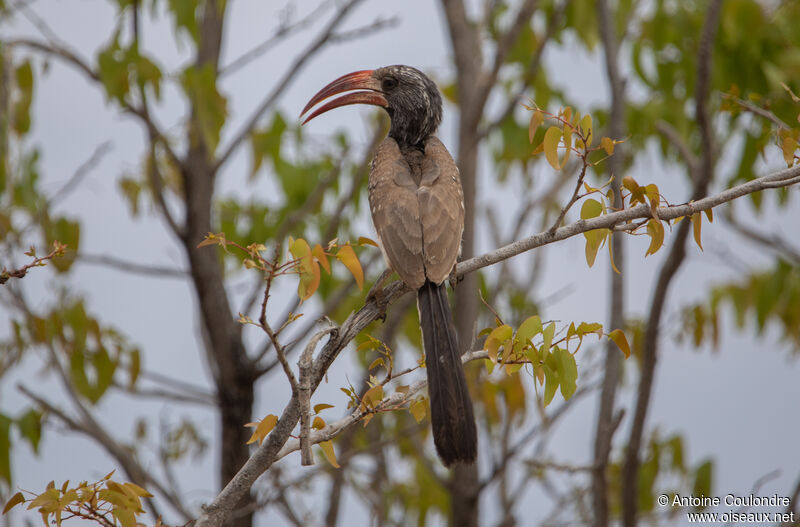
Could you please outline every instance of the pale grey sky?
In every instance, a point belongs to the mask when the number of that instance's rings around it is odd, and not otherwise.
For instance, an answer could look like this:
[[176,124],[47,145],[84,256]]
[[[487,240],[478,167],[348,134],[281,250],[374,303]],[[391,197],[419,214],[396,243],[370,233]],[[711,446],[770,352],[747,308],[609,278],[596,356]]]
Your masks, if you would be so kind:
[[[768,263],[718,221],[704,227],[704,254],[693,245],[671,292],[648,427],[658,426],[661,435],[683,434],[689,465],[714,457],[715,495],[745,494],[757,479],[778,468],[782,474],[762,487],[761,494],[787,495],[800,475],[800,456],[797,449],[800,366],[771,329],[758,338],[733,332],[731,316],[725,317],[719,351],[693,350],[667,336],[677,332],[679,300],[700,300],[711,284],[736,275],[725,254],[732,251],[745,262]],[[103,94],[68,66],[52,60],[47,75],[37,75],[31,144],[41,148],[45,188],[58,188],[102,141],[111,141],[114,149],[57,210],[82,220],[82,250],[94,254],[111,254],[131,261],[185,267],[183,254],[160,222],[148,214],[132,220],[116,186],[118,176],[139,170],[144,130],[104,102]],[[69,277],[70,283],[86,295],[89,310],[119,328],[144,350],[146,368],[173,373],[199,385],[210,386],[194,331],[197,326],[192,293],[186,280],[132,276],[94,265],[78,264]],[[308,98],[331,79],[350,71],[396,63],[412,64],[441,81],[452,77],[447,35],[438,3],[421,0],[389,3],[372,0],[353,12],[345,27],[356,27],[381,16],[398,16],[399,25],[364,40],[327,47],[303,70],[280,103],[288,118],[295,118]],[[545,318],[606,322],[607,258],[600,257],[592,269],[586,267],[582,237],[547,247],[546,266],[536,285],[539,296],[545,298],[572,284],[569,294],[546,307]],[[96,445],[72,433],[49,426],[37,457],[24,445],[16,445],[12,462],[17,486],[34,491],[51,481],[91,479],[104,476],[115,464]],[[104,1],[64,2],[40,0],[31,5],[63,39],[91,58],[113,29],[114,11]],[[229,139],[306,42],[308,33],[301,33],[224,83],[231,118],[222,135]],[[547,54],[552,80],[588,108],[608,98],[599,58],[567,46]],[[119,408],[150,414],[152,426],[162,419],[174,422],[190,415],[213,441],[217,419],[207,410],[134,402],[122,395],[110,395],[97,408],[100,419],[119,437],[130,436],[135,422]],[[578,465],[590,463],[596,401],[587,398],[557,425],[546,450],[551,459]],[[277,9],[268,2],[234,0],[228,28],[223,64],[262,40],[275,26]],[[666,251],[643,259],[647,241],[637,238],[628,242],[628,314],[641,316],[648,304],[653,280]],[[0,410],[14,414],[29,403],[14,387],[20,383],[56,401],[62,400],[56,381],[40,372],[38,360],[31,358],[0,386]],[[211,498],[217,485],[214,444],[203,459],[180,465],[180,486],[193,506]],[[673,202],[684,201],[687,191],[683,176],[651,150],[632,170],[639,183],[654,181]],[[367,142],[370,109],[351,108],[316,120],[310,132],[323,141],[332,130],[345,129],[359,142]],[[170,21],[160,17],[144,24],[144,41],[170,68],[184,61],[187,47],[173,44]],[[241,195],[268,191],[264,183],[244,184],[250,163],[246,149],[228,164],[219,183],[220,192]],[[258,393],[257,414],[280,413],[288,389],[284,378],[273,375]],[[519,525],[537,525],[551,507],[534,488],[519,508]],[[350,361],[345,353],[330,371],[331,383],[321,388],[320,399],[345,402],[337,387],[344,384]],[[167,90],[157,115],[164,126],[178,126],[184,110],[174,87]],[[765,214],[758,222],[781,226],[790,235],[800,213],[797,189],[793,189],[790,214]],[[24,283],[30,297],[46,299],[54,281],[34,272]],[[368,512],[349,494],[342,518],[365,525]],[[440,136],[454,150],[457,113],[447,107]],[[36,33],[29,23],[20,17],[1,26],[3,36]],[[628,362],[621,402],[628,407],[633,398],[635,364]],[[283,525],[282,517],[269,513],[260,517],[258,525]],[[281,463],[288,470],[301,470],[298,455],[291,455]],[[481,251],[495,247],[484,228],[478,241]],[[488,498],[481,509],[487,523],[497,515]],[[512,263],[517,270],[530,265],[532,256],[523,254]],[[617,436],[617,447],[623,444],[630,422],[626,417]],[[484,155],[483,188],[494,178]],[[296,2],[300,13],[315,8],[317,2]],[[508,189],[500,199],[516,200],[520,189]],[[325,489],[326,481],[305,499],[308,505]],[[581,379],[592,375],[583,369],[583,351],[577,355]],[[542,167],[536,180],[547,181],[553,173]],[[365,221],[365,235],[372,236],[371,225]],[[764,170],[780,167],[775,159]]]

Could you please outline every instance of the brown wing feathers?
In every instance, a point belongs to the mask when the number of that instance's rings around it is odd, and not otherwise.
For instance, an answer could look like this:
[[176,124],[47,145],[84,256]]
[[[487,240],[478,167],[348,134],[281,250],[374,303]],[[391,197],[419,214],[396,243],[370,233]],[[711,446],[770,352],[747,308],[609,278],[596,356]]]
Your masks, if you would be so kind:
[[477,453],[477,436],[472,406],[462,366],[445,287],[442,283],[452,271],[459,253],[464,221],[463,197],[457,168],[451,156],[437,138],[431,136],[426,142],[424,152],[412,147],[402,151],[393,138],[388,138],[378,147],[370,176],[369,198],[373,219],[387,264],[398,273],[405,283],[418,291],[418,306],[426,359],[433,434],[437,451],[444,464],[448,466],[455,462],[473,462]]

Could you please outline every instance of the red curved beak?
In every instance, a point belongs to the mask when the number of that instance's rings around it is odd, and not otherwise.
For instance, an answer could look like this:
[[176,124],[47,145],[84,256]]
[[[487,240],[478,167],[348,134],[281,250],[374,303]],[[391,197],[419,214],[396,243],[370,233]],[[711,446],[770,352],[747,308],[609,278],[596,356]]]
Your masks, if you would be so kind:
[[305,124],[317,116],[328,111],[342,106],[354,104],[367,104],[385,107],[389,104],[382,95],[380,83],[372,77],[373,70],[363,70],[347,74],[335,80],[323,88],[309,101],[300,114],[301,117],[314,106],[322,101],[340,93],[353,90],[368,90],[353,92],[333,100],[320,107],[305,119],[302,124]]

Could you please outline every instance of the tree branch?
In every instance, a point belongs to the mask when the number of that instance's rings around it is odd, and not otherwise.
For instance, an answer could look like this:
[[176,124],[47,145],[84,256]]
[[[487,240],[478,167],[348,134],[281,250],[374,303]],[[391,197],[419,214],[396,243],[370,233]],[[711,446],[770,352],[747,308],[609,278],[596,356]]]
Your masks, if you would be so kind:
[[[219,494],[204,510],[195,527],[208,527],[220,525],[229,517],[236,504],[249,490],[258,477],[278,459],[299,448],[299,440],[289,443],[289,436],[300,418],[300,407],[297,397],[292,396],[269,436]],[[638,218],[652,218],[652,212],[649,205],[640,205],[636,207],[573,223],[557,229],[553,234],[541,233],[460,263],[456,266],[456,275],[461,276],[512,257],[532,249],[600,228],[610,228]],[[352,314],[331,336],[313,363],[311,377],[311,393],[315,391],[330,366],[339,354],[367,325],[381,317],[389,306],[410,291],[401,281],[395,281],[384,288],[382,294],[371,297],[360,310]],[[745,195],[768,188],[772,184],[788,181],[800,175],[800,165],[761,177],[726,190],[716,195],[687,204],[658,208],[658,215],[663,220],[673,219],[703,211]],[[321,430],[312,432],[309,438],[311,442],[330,432],[331,427],[341,428],[351,421],[352,415]],[[473,352],[464,356],[463,360],[483,358],[482,352]],[[425,384],[414,384],[410,390],[419,391]]]
[[329,23],[321,34],[306,49],[294,62],[275,87],[262,101],[242,128],[233,138],[216,161],[214,171],[218,170],[227,160],[235,150],[247,137],[255,127],[262,116],[277,100],[299,72],[316,52],[320,50],[329,40],[337,28],[343,21],[347,14],[363,0],[350,0],[341,7],[336,15]]
[[[609,340],[605,345],[604,374],[597,416],[593,449],[592,493],[593,527],[608,527],[609,517],[608,462],[614,434],[619,423],[614,419],[616,395],[621,371],[621,357],[613,342]],[[619,68],[619,44],[615,20],[606,0],[597,0],[596,7],[599,29],[603,44],[606,76],[611,95],[609,121],[606,134],[612,138],[622,138],[625,134],[625,83]],[[612,267],[609,271],[610,294],[609,299],[609,328],[622,329],[625,323],[624,280],[622,273],[625,269],[624,237],[612,235],[609,243],[618,272]],[[613,177],[610,187],[613,193],[613,208],[619,211],[623,206],[621,183],[623,178],[625,148],[624,144],[619,144],[620,149],[608,160],[608,169]]]
[[[657,279],[649,311],[643,346],[641,372],[633,420],[626,450],[622,478],[622,514],[624,527],[636,527],[639,496],[638,480],[639,472],[639,452],[651,396],[657,358],[660,323],[669,287],[685,258],[685,247],[690,227],[690,221],[681,222],[670,250]],[[695,115],[701,132],[701,156],[695,170],[690,173],[694,182],[692,199],[700,202],[709,200],[705,197],[714,173],[715,146],[711,120],[707,106],[711,80],[711,69],[715,36],[719,22],[722,0],[712,0],[708,8],[702,31],[698,53],[697,78],[695,89]],[[790,175],[787,181],[798,175]],[[791,172],[791,169],[779,173]]]

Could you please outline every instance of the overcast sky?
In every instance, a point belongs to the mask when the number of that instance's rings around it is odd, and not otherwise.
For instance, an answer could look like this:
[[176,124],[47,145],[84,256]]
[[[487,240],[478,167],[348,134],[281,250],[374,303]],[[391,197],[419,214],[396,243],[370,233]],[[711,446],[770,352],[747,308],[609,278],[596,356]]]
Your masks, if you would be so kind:
[[[673,282],[647,429],[657,426],[662,436],[682,434],[690,465],[712,456],[715,462],[714,495],[746,494],[756,480],[777,469],[781,473],[762,487],[761,494],[787,496],[800,475],[798,444],[799,365],[773,329],[758,337],[733,332],[730,314],[725,317],[719,351],[690,349],[675,342],[680,302],[702,299],[711,284],[736,275],[730,255],[755,266],[769,264],[769,259],[744,246],[719,220],[703,229],[704,253],[691,244],[688,260]],[[37,76],[32,132],[27,145],[40,147],[44,188],[57,189],[101,142],[110,141],[113,150],[57,210],[82,221],[81,248],[89,254],[109,254],[135,262],[185,268],[184,253],[152,214],[132,219],[115,185],[120,176],[140,170],[144,130],[105,103],[103,94],[70,68],[51,60],[47,74]],[[86,295],[89,311],[119,328],[143,349],[147,369],[169,372],[202,386],[211,387],[199,349],[192,293],[187,280],[126,275],[104,267],[78,263],[69,277],[70,285]],[[351,14],[345,27],[358,27],[380,17],[397,17],[397,25],[364,40],[327,47],[303,70],[280,103],[288,118],[294,118],[312,94],[335,77],[350,71],[397,63],[413,64],[441,82],[453,78],[446,29],[437,3],[420,0],[388,3],[371,0]],[[547,248],[546,267],[536,285],[538,297],[547,299],[565,289],[543,314],[547,319],[606,322],[608,263],[602,256],[591,270],[586,266],[582,236]],[[12,462],[17,486],[39,491],[51,480],[102,478],[115,464],[96,445],[72,433],[49,427],[37,457],[24,445],[16,445]],[[107,41],[115,22],[110,2],[38,0],[31,5],[61,37],[89,59]],[[231,119],[222,134],[229,139],[306,44],[309,33],[299,34],[224,83]],[[547,53],[546,63],[560,65],[549,76],[587,109],[606,102],[607,91],[599,58],[570,46]],[[133,404],[126,396],[105,397],[97,413],[118,438],[130,436],[135,421],[119,409],[130,408],[150,414],[153,426],[161,419],[174,423],[189,415],[214,439],[217,419],[207,410],[161,404]],[[233,0],[222,64],[262,41],[276,26],[277,11],[266,1]],[[579,465],[590,463],[596,400],[587,398],[557,428],[546,451],[553,460]],[[641,315],[648,305],[652,284],[666,251],[643,259],[647,240],[634,239],[628,244],[628,315]],[[54,379],[38,369],[41,363],[32,357],[14,375],[6,377],[0,388],[0,410],[14,415],[29,403],[15,388],[19,382],[54,401],[63,401]],[[672,202],[684,201],[687,191],[682,173],[664,164],[654,149],[635,166],[633,174],[640,183],[653,181]],[[215,447],[200,461],[180,465],[181,486],[192,505],[211,499],[216,484]],[[144,46],[160,58],[166,69],[177,67],[186,57],[187,46],[175,45],[167,18],[159,17],[144,24]],[[323,140],[334,129],[346,129],[360,144],[368,141],[370,109],[351,108],[315,120],[310,132]],[[266,183],[244,184],[250,166],[246,150],[225,167],[219,192],[241,196],[268,191]],[[274,375],[257,396],[256,414],[280,413],[287,396],[286,380]],[[179,126],[184,109],[173,86],[165,93],[158,116],[164,126]],[[320,393],[345,407],[339,389],[351,364],[345,352],[330,372],[331,381]],[[795,234],[800,215],[797,189],[792,189],[790,213],[757,220]],[[43,308],[55,282],[38,271],[24,280],[29,295]],[[534,506],[540,495],[536,490],[525,495],[532,505],[520,505],[519,525],[535,525],[551,507]],[[447,107],[440,135],[454,151],[457,112]],[[24,18],[2,24],[2,37],[38,34]],[[629,360],[620,401],[627,406],[632,401],[635,365]],[[366,513],[350,495],[343,513],[361,525]],[[481,251],[494,248],[496,243],[481,229],[478,245]],[[494,176],[485,162],[480,181],[484,190]],[[487,520],[494,517],[492,503],[485,499],[481,512]],[[530,265],[530,254],[513,261],[518,270]],[[629,417],[617,435],[617,447],[628,434]],[[282,465],[299,468],[299,455],[293,454]],[[511,189],[500,200],[514,200],[523,189]],[[300,15],[318,5],[297,1]],[[592,375],[581,368],[583,355],[577,355],[581,380]],[[546,181],[553,173],[543,172],[538,181]]]

